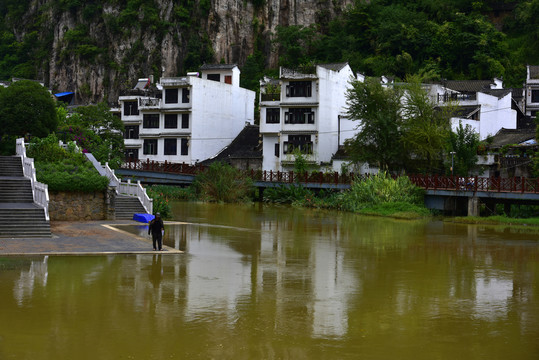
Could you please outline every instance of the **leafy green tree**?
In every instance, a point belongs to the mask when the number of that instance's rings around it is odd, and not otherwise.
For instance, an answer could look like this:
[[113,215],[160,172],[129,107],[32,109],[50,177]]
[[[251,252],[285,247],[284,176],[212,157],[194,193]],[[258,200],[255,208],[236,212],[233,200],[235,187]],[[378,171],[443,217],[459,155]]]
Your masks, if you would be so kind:
[[315,49],[315,41],[317,36],[315,28],[312,26],[306,27],[294,25],[295,26],[277,26],[276,30],[277,32],[274,42],[277,45],[279,53],[279,65],[289,68],[298,68],[299,66],[311,63],[314,57]]
[[27,136],[31,136],[44,137],[56,129],[57,123],[57,119],[54,100],[48,90],[37,82],[26,80],[22,80],[14,83],[0,92],[0,109],[2,109],[0,116],[0,135]]
[[101,162],[109,162],[111,167],[116,168],[121,164],[123,158],[124,144],[123,137],[124,125],[120,118],[112,114],[106,103],[101,103],[97,105],[84,106],[76,108],[74,113],[65,118],[65,125],[59,127],[58,132],[62,140],[69,141],[75,141],[83,151],[90,152]]
[[416,76],[407,78],[404,95],[402,101],[402,113],[403,117],[402,136],[403,145],[406,153],[414,155],[408,160],[407,171],[418,171],[430,173],[437,172],[441,169],[444,156],[444,152],[450,131],[450,126],[451,106],[445,106],[440,109],[435,108],[435,105],[422,85],[419,77]]
[[348,140],[345,145],[351,157],[354,162],[364,162],[389,170],[397,170],[402,167],[404,151],[402,144],[402,131],[401,127],[403,123],[400,101],[402,96],[402,89],[393,87],[382,87],[378,80],[373,78],[368,78],[363,82],[355,80],[351,83],[352,87],[347,92],[347,115],[352,119],[360,121],[358,134],[353,138]]
[[448,163],[447,168],[449,168],[450,170],[451,162],[453,162],[453,174],[461,176],[468,176],[471,170],[476,166],[477,160],[477,150],[480,143],[478,134],[472,129],[470,125],[462,126],[461,122],[456,132],[451,132],[449,138],[449,152],[455,152],[452,159],[448,156]]

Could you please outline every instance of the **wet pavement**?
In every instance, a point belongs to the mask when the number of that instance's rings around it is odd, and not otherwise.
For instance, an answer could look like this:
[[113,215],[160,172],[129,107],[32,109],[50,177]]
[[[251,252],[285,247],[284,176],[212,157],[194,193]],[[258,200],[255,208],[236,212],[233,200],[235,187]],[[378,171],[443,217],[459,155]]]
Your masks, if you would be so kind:
[[[89,255],[114,254],[154,254],[151,238],[138,236],[115,227],[115,225],[142,225],[141,223],[129,220],[87,221],[83,222],[61,221],[51,221],[51,229],[52,237],[40,238],[0,238],[0,256],[9,255]],[[167,246],[163,246],[162,254],[179,254],[183,252]]]

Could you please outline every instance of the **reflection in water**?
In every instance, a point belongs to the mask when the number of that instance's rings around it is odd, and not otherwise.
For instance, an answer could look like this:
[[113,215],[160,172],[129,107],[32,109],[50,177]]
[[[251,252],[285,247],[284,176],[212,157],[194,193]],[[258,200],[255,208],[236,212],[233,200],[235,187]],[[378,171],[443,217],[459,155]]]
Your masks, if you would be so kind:
[[[273,207],[178,203],[174,208],[177,219],[188,224],[166,225],[165,244],[187,252],[182,255],[159,254],[128,256],[46,258],[11,267],[0,273],[0,293],[13,293],[11,300],[0,296],[0,337],[0,359],[5,355],[48,358],[87,354],[86,358],[125,358],[326,359],[366,358],[433,359],[511,358],[536,359],[539,353],[536,341],[539,336],[539,306],[537,282],[539,271],[539,251],[537,235],[496,231],[484,227],[455,225],[438,222],[406,222],[321,211]],[[141,234],[147,231],[143,225],[129,230]],[[33,341],[21,335],[30,329]],[[17,323],[15,333],[7,329]]]

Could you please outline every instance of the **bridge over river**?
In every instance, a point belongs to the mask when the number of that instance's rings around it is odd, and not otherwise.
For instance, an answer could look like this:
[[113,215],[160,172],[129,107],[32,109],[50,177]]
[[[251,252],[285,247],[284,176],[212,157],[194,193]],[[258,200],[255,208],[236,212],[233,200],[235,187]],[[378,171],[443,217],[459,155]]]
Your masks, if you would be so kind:
[[[425,198],[425,204],[428,208],[439,210],[456,215],[479,215],[479,203],[485,204],[487,209],[495,212],[496,204],[503,204],[507,214],[511,204],[522,205],[539,205],[539,179],[517,177],[511,178],[487,177],[467,177],[428,175],[408,175],[412,182],[426,191]],[[252,178],[255,186],[259,189],[259,196],[262,197],[264,189],[285,186],[291,186],[298,183],[307,188],[315,190],[326,189],[343,190],[348,189],[353,181],[360,181],[366,176],[362,175],[317,172],[300,175],[291,171],[287,172],[259,171],[252,170],[247,172],[248,176]],[[148,162],[124,163],[121,169],[116,170],[117,176],[132,178],[146,184],[162,184],[188,186],[193,182],[197,173],[205,170],[204,166],[193,166],[185,164]]]

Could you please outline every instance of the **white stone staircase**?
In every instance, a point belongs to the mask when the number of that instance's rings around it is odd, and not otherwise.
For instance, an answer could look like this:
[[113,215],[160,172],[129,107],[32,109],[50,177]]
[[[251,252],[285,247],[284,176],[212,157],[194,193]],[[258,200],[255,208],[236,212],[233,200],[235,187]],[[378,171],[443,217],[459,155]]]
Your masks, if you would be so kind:
[[37,237],[51,237],[50,224],[47,209],[34,202],[34,192],[32,188],[32,179],[28,178],[23,175],[23,161],[21,156],[0,156],[0,237],[18,238]]

